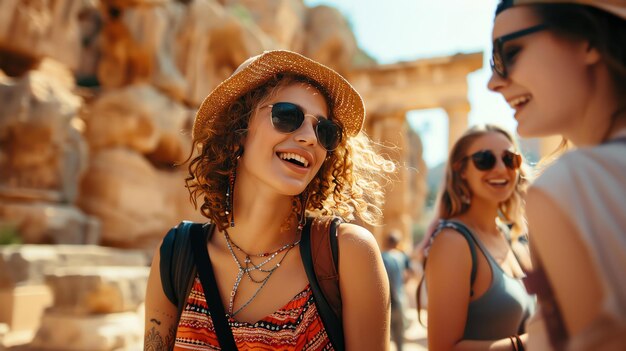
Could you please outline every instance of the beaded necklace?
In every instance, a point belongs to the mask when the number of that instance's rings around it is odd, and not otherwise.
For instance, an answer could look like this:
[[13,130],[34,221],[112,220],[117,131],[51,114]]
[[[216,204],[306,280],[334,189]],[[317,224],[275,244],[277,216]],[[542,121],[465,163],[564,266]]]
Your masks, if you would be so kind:
[[[233,242],[226,230],[224,230],[224,234],[228,248],[238,268],[238,273],[229,298],[228,314],[233,317],[250,304],[253,300],[267,283],[272,274],[277,270],[291,249],[299,244],[299,239],[292,243],[286,244],[274,251],[265,253],[255,254],[249,254]],[[260,285],[251,297],[238,309],[234,311],[234,303],[237,291],[244,274],[247,276],[250,281]],[[273,268],[267,269],[261,268],[278,256],[281,252],[285,252]],[[265,277],[259,280],[253,278],[250,272],[257,271],[268,274]],[[244,262],[245,266],[241,263],[234,252],[233,247],[245,255]],[[259,264],[254,264],[251,259],[253,257],[268,257]]]

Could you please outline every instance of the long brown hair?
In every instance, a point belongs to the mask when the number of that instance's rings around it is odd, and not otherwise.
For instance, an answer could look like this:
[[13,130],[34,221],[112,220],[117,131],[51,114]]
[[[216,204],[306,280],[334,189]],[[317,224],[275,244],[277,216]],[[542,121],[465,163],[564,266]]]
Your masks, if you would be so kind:
[[[436,202],[436,216],[440,219],[448,219],[462,214],[468,211],[471,205],[468,201],[463,201],[465,197],[471,198],[471,192],[467,183],[461,176],[467,165],[467,151],[475,140],[489,133],[498,133],[505,136],[513,145],[516,152],[519,152],[519,148],[511,133],[495,125],[487,124],[473,127],[467,130],[454,144],[449,154],[446,164],[444,183]],[[522,155],[522,162],[519,170],[516,187],[511,197],[499,205],[500,221],[511,227],[511,239],[515,240],[527,233],[527,226],[524,208],[524,198],[529,182],[530,168],[524,160]],[[421,293],[425,279],[425,271],[417,289],[417,310],[419,323],[425,326],[421,318]],[[425,269],[426,254],[422,264]],[[426,247],[431,244],[427,242]],[[423,251],[427,252],[427,248]]]

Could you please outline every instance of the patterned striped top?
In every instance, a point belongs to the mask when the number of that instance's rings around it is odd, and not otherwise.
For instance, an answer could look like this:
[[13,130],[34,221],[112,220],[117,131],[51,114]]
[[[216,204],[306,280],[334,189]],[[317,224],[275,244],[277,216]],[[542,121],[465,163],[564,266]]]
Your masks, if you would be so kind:
[[[305,289],[299,293],[283,307],[255,323],[239,322],[231,318],[228,319],[236,343],[239,350],[292,350],[327,351],[334,350],[324,328],[321,318],[318,313],[311,288],[308,284]],[[193,350],[220,350],[212,319],[208,317],[209,312],[200,280],[196,277],[179,322],[174,347],[174,351]]]

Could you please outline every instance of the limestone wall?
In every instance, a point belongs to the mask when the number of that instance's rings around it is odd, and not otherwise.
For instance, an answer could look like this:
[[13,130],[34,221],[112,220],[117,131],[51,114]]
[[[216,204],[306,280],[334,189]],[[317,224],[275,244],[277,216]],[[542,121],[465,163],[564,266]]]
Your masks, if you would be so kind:
[[[177,165],[190,154],[190,132],[195,110],[206,95],[248,57],[269,49],[284,48],[298,51],[332,67],[352,80],[365,98],[371,120],[365,130],[380,141],[399,146],[392,155],[401,167],[397,184],[390,184],[385,228],[400,228],[408,237],[413,219],[421,213],[423,176],[408,169],[422,166],[421,153],[408,152],[416,143],[408,134],[403,114],[415,105],[394,92],[407,91],[406,82],[429,82],[418,77],[414,80],[398,79],[401,75],[419,76],[414,70],[380,68],[359,48],[346,20],[337,10],[324,6],[309,8],[300,0],[41,0],[35,1],[1,0],[0,9],[0,203],[0,347],[28,342],[31,350],[139,350],[143,329],[142,305],[149,257],[166,231],[181,220],[204,220],[191,205],[184,184],[186,169]],[[446,100],[442,87],[436,102]],[[5,242],[20,242],[26,245],[2,246]],[[373,98],[377,94],[385,97],[385,104]],[[371,228],[379,238],[384,229]]]
[[149,258],[143,251],[107,248],[94,245],[11,245],[0,247],[0,347],[28,344],[27,350],[136,350],[141,348],[143,329],[142,307],[147,279]]
[[0,120],[0,222],[9,227],[26,243],[101,244],[111,246],[153,249],[168,228],[184,219],[203,220],[190,204],[184,184],[185,168],[173,166],[187,159],[190,149],[190,132],[195,110],[204,97],[248,57],[267,49],[286,48],[302,52],[341,71],[348,71],[357,52],[356,42],[344,18],[330,7],[306,8],[301,0],[243,1],[93,0],[23,1],[0,2],[0,61]]

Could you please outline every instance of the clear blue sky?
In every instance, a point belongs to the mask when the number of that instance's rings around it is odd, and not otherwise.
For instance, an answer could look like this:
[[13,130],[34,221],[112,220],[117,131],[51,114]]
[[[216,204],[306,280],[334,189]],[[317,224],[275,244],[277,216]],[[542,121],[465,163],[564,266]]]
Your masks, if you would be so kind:
[[[324,4],[337,8],[348,20],[355,34],[359,46],[380,63],[391,63],[431,57],[446,56],[461,52],[471,52],[484,51],[484,68],[469,75],[468,79],[471,110],[469,117],[470,125],[481,123],[496,123],[514,132],[516,124],[511,110],[499,95],[489,92],[486,87],[490,72],[488,62],[491,50],[491,33],[494,11],[498,0],[355,0],[304,0],[305,4],[312,6]],[[420,133],[425,147],[424,158],[429,167],[435,166],[447,158],[447,122],[444,111],[438,109],[418,112],[410,112],[407,116],[410,125]]]

